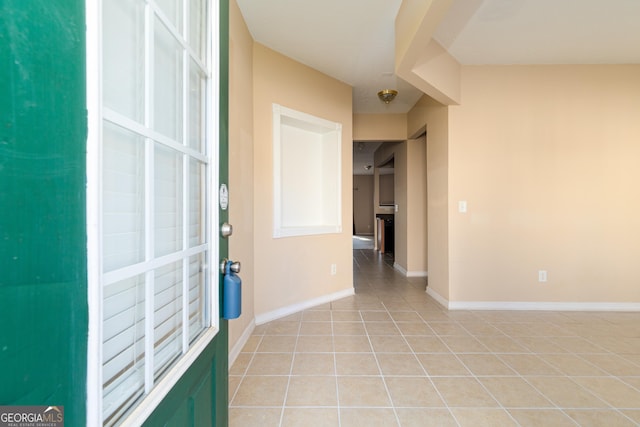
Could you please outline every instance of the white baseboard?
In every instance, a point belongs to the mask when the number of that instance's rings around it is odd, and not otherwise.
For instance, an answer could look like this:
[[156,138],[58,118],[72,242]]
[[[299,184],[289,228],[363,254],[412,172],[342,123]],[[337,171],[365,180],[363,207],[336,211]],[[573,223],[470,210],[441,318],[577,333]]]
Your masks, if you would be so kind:
[[240,337],[234,345],[229,351],[228,359],[228,367],[230,371],[233,364],[241,352],[255,328],[255,319],[252,319],[248,326],[244,330]]
[[406,273],[406,277],[428,277],[428,272],[426,271],[409,271]]
[[431,288],[431,287],[427,286],[426,291],[427,294],[436,300],[439,304],[448,309],[449,307],[449,301]]
[[343,298],[354,295],[354,289],[350,288],[342,291],[316,298],[308,300],[262,314],[256,315],[254,324],[259,325],[282,318],[313,307],[331,302]]
[[427,286],[426,293],[436,300],[440,304],[449,310],[490,310],[513,311],[599,311],[622,312],[640,312],[640,303],[615,303],[607,302],[601,303],[585,302],[526,302],[492,301],[487,302],[481,301],[450,301],[440,295],[429,287]]
[[582,302],[503,302],[499,301],[495,302],[484,302],[462,301],[460,302],[449,302],[448,307],[451,310],[482,310],[525,311],[595,311],[636,312],[640,311],[640,303],[614,303],[606,302],[602,303]]
[[403,267],[397,263],[395,262],[394,261],[393,268],[400,272],[404,275],[406,276],[407,274],[407,270]]
[[402,273],[405,277],[428,277],[428,272],[426,271],[409,271],[400,265],[394,262],[393,267],[395,269]]

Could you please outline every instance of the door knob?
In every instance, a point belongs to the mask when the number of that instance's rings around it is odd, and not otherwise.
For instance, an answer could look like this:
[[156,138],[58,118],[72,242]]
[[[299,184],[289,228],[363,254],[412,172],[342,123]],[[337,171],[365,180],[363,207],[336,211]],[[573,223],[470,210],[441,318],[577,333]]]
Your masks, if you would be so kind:
[[224,238],[226,238],[232,235],[233,231],[233,226],[230,224],[225,222],[221,225],[220,230],[221,236]]
[[239,262],[232,262],[230,266],[230,271],[237,274],[240,273],[241,267],[241,263]]
[[241,269],[241,263],[236,261],[236,262],[231,261],[225,258],[221,262],[220,266],[220,270],[222,274],[226,274],[226,266],[229,261],[231,263],[229,267],[230,271],[236,274],[240,273]]

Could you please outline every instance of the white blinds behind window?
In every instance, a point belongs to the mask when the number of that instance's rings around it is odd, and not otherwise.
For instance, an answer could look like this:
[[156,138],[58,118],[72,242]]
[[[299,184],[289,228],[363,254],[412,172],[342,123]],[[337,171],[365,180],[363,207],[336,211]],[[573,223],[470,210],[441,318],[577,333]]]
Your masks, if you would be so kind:
[[155,257],[169,254],[182,249],[182,222],[183,191],[182,155],[170,149],[157,145],[155,150],[154,165],[154,210],[155,228],[154,232],[155,246]]
[[154,84],[153,100],[154,122],[154,128],[159,132],[178,142],[182,142],[182,129],[183,125],[182,108],[183,81],[182,70],[183,50],[179,43],[159,19],[154,21],[154,64],[153,68]]
[[[143,123],[144,117],[144,75],[145,71],[144,56],[144,0],[109,0],[103,2],[103,57],[107,60],[103,61],[103,101],[105,106],[139,123]],[[117,57],[117,61],[109,60]]]
[[199,254],[190,258],[189,263],[189,343],[193,342],[205,329],[208,322],[204,305],[208,298],[206,293],[204,270],[204,264],[205,254]]
[[[101,243],[102,265],[102,416],[104,425],[117,425],[123,417],[206,329],[211,323],[207,302],[210,298],[205,267],[209,253],[206,227],[208,186],[206,181],[208,164],[206,145],[206,99],[208,72],[205,68],[206,2],[202,0],[188,0],[188,6],[181,0],[110,0],[103,2],[103,121],[101,155],[102,181]],[[183,21],[188,9],[190,18]],[[184,22],[191,27],[182,29]]]
[[188,220],[189,226],[189,247],[194,247],[200,245],[204,242],[205,236],[204,222],[206,195],[203,190],[204,186],[205,172],[205,168],[203,164],[196,160],[192,159],[189,164],[189,216]]
[[142,138],[106,121],[104,125],[103,142],[103,269],[106,272],[144,261],[144,149]]
[[183,5],[182,0],[156,0],[156,3],[159,7],[162,13],[168,18],[172,25],[180,31],[182,28],[182,15]]
[[182,353],[182,262],[176,262],[160,268],[155,271],[154,324],[154,371],[156,379],[160,377],[170,363]]
[[199,152],[203,152],[204,148],[205,134],[204,136],[205,127],[203,126],[204,120],[203,113],[205,110],[205,100],[206,78],[194,60],[189,62],[189,95],[188,142],[188,146]]
[[122,412],[144,392],[144,276],[136,276],[104,287],[103,316],[104,314],[103,333],[103,412],[106,420],[110,415]]
[[198,11],[206,10],[205,0],[189,0],[189,8],[190,12],[189,19],[189,44],[197,55],[201,62],[205,62],[206,57],[205,52],[206,44],[202,35],[206,33],[206,15],[204,14],[198,13]]

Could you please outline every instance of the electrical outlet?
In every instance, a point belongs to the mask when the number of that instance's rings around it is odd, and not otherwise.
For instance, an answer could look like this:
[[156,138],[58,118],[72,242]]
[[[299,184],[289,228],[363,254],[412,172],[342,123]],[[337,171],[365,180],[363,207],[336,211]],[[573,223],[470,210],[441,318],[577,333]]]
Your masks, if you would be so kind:
[[545,270],[539,270],[538,273],[538,280],[540,283],[544,283],[547,282],[547,271]]
[[331,275],[336,275],[337,273],[337,265],[335,264],[331,264]]

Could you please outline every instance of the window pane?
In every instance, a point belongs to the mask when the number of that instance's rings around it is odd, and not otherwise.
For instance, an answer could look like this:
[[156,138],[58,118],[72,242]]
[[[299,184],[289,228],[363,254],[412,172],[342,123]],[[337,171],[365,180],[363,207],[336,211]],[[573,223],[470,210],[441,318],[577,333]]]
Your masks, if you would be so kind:
[[197,160],[190,159],[189,196],[189,246],[193,247],[204,243],[205,239],[204,233],[205,231],[205,215],[206,195],[203,190],[205,175],[205,166]]
[[165,16],[168,18],[172,25],[176,28],[178,32],[181,32],[182,26],[182,4],[183,4],[181,0],[156,0],[156,2]]
[[195,62],[190,61],[189,78],[189,128],[188,141],[190,147],[200,152],[204,152],[205,128],[204,118],[205,104],[205,77]]
[[154,208],[155,220],[155,257],[162,256],[182,249],[183,230],[182,213],[183,198],[182,193],[183,189],[182,178],[182,154],[163,146],[158,145],[155,150],[154,166],[155,164],[154,181],[155,204]]
[[144,146],[142,138],[106,121],[104,125],[103,150],[103,266],[105,272],[137,263],[144,259]]
[[103,394],[104,398],[103,407],[104,420],[117,419],[144,391],[144,303],[144,278],[142,275],[105,286],[103,292]]
[[175,358],[182,354],[182,262],[176,262],[155,270],[154,298],[154,378],[159,378]]
[[[145,390],[150,391],[210,325],[210,292],[205,271],[208,259],[207,236],[208,162],[192,152],[206,154],[207,88],[210,71],[206,69],[207,0],[107,0],[102,3],[103,32],[102,73],[103,105],[108,115],[104,117],[101,139],[101,250],[103,258],[102,341],[102,371],[103,425],[118,425],[145,397]],[[175,149],[178,144],[189,152],[185,153]],[[180,252],[189,248],[199,248],[189,253]]]
[[188,43],[203,62],[205,59],[205,49],[204,36],[206,35],[205,30],[207,16],[206,3],[202,0],[190,0],[190,27]]
[[154,129],[172,139],[182,142],[182,102],[183,86],[182,75],[183,49],[163,24],[156,18],[154,29],[155,34],[154,55]]
[[103,30],[103,87],[104,105],[137,122],[142,122],[144,115],[144,0],[110,0],[103,2],[104,23]]
[[205,253],[190,257],[189,264],[189,342],[193,342],[200,334],[206,328],[207,320],[205,316],[205,303],[207,299],[205,281],[204,267],[205,263]]

